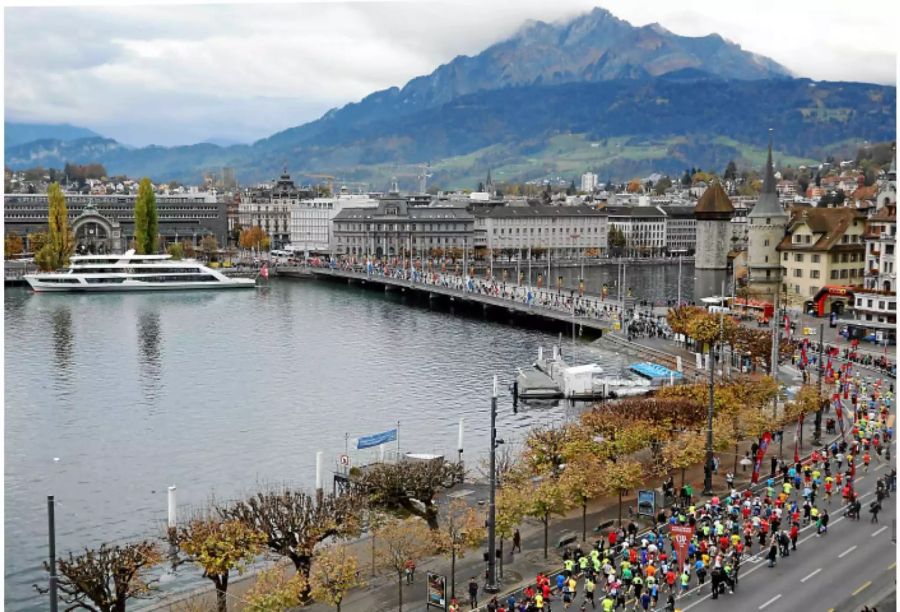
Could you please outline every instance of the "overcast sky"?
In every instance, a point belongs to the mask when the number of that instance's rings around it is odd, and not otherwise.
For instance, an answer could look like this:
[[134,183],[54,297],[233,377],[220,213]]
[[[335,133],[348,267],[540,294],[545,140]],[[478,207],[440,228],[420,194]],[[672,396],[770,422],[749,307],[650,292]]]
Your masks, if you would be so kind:
[[599,5],[637,26],[657,21],[675,33],[694,36],[715,32],[753,52],[769,56],[798,75],[823,80],[848,80],[896,84],[898,1],[855,4],[832,0],[803,3],[780,0],[602,0],[480,0],[433,2],[340,2],[261,4],[188,4],[156,2],[151,5],[12,7],[5,8],[5,120],[81,125],[130,145],[195,143],[213,137],[249,142],[316,118],[326,111],[429,72],[459,54],[472,55],[514,33],[526,19],[566,20]]

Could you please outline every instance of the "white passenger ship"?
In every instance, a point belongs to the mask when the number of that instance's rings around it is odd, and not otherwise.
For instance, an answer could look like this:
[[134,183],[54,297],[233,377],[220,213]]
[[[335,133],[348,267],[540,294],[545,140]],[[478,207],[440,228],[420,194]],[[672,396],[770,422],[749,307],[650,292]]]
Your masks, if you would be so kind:
[[97,292],[120,291],[218,289],[255,287],[255,280],[248,278],[231,278],[192,259],[173,260],[170,255],[136,255],[133,249],[124,254],[71,256],[68,271],[41,273],[23,275],[34,292]]

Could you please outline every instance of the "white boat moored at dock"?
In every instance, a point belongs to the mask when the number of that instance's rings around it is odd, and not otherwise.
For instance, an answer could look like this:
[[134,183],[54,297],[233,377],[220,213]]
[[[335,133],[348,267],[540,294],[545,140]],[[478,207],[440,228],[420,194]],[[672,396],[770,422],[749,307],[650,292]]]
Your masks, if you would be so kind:
[[193,259],[173,260],[170,255],[137,255],[133,249],[123,254],[71,256],[69,270],[57,272],[42,272],[24,275],[24,279],[35,292],[102,292],[125,291],[213,289],[256,287],[255,278],[230,278],[218,270],[210,268]]

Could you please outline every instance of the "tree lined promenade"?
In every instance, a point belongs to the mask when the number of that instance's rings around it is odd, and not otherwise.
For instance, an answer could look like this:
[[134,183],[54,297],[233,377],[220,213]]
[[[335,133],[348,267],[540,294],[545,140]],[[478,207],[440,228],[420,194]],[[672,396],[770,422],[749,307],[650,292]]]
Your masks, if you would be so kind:
[[[380,464],[355,476],[352,491],[344,496],[316,495],[289,489],[269,490],[233,504],[216,504],[191,520],[174,536],[183,561],[196,564],[219,592],[219,610],[224,610],[230,581],[266,548],[271,554],[291,560],[299,577],[292,586],[271,581],[274,590],[296,589],[299,603],[314,593],[317,557],[334,546],[345,546],[363,534],[365,524],[375,535],[373,547],[376,565],[397,571],[398,603],[404,586],[396,555],[402,554],[415,565],[438,550],[456,558],[468,547],[478,547],[482,535],[470,527],[463,529],[458,526],[483,524],[483,516],[467,516],[459,509],[452,518],[434,505],[439,493],[459,481],[459,465],[449,462],[438,469],[430,464]],[[582,540],[588,536],[587,510],[590,500],[602,495],[616,498],[615,525],[625,530],[631,515],[624,512],[624,500],[645,482],[666,481],[666,492],[675,494],[673,471],[686,470],[697,457],[697,447],[704,425],[703,389],[684,386],[667,389],[653,397],[599,405],[574,422],[556,428],[538,428],[527,435],[522,453],[503,465],[498,494],[498,533],[508,547],[517,528],[527,516],[542,523],[542,557],[549,560],[549,533],[556,521],[572,509],[580,509]],[[738,381],[718,386],[715,429],[716,447],[724,453],[732,449],[737,435],[748,432],[758,436],[753,410],[763,411],[774,392],[774,385],[766,379]],[[357,546],[354,553],[341,555],[350,564],[362,565]],[[250,597],[279,599],[256,588]],[[414,530],[419,547],[412,546],[407,531]],[[331,586],[329,601],[343,599]]]

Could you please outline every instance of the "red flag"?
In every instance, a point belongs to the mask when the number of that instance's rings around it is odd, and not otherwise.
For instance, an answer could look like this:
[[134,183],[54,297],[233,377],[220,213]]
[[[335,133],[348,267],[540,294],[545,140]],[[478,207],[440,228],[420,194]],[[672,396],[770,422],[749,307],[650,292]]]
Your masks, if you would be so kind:
[[785,316],[784,320],[785,330],[785,334],[790,334],[790,320],[788,316]]
[[264,264],[260,271],[260,274],[263,278],[268,279],[269,275],[267,264]]
[[692,539],[694,528],[689,525],[672,525],[670,528],[670,534],[676,553],[679,564],[683,567],[687,559],[687,553],[688,547]]

